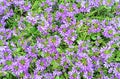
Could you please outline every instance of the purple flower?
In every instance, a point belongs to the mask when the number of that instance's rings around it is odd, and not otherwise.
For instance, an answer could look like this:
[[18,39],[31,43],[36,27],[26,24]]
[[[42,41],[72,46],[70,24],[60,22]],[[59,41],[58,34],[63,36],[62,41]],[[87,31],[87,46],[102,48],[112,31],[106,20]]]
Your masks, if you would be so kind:
[[6,39],[10,39],[12,36],[12,32],[13,34],[12,30],[8,29],[7,28],[5,33]]
[[101,31],[101,25],[99,21],[97,20],[92,20],[92,22],[89,29],[89,33],[92,32],[92,33],[96,33]]
[[35,69],[34,72],[34,79],[42,79],[43,78],[41,70],[37,69]]
[[52,46],[58,47],[61,42],[61,38],[59,36],[55,35],[56,36],[50,36],[50,38],[48,38],[48,43],[51,47]]
[[26,48],[26,52],[28,52],[28,56],[33,57],[37,57],[37,51],[38,53],[37,48],[37,46],[30,46]]
[[104,28],[104,32],[102,34],[107,38],[115,37],[114,36],[116,33],[116,29],[115,31],[114,27],[110,26],[106,26],[108,27]]
[[29,65],[31,61],[27,56],[21,56],[17,58],[17,62],[19,67],[20,67],[21,70],[26,71],[28,70]]
[[18,62],[13,62],[12,67],[11,65],[11,69],[12,73],[16,75],[17,76],[19,76],[21,72],[22,74],[23,71],[20,67]]
[[116,15],[120,15],[120,3],[117,7],[116,11]]
[[46,73],[43,75],[45,79],[54,79],[54,77],[52,73]]
[[32,23],[32,25],[34,25],[38,22],[36,21],[39,20],[39,15],[33,14],[32,12],[28,12],[28,16],[26,16],[27,21],[30,23]]
[[111,46],[107,46],[100,49],[100,56],[105,60],[106,60],[112,56],[112,52],[113,53],[115,49],[110,47]]
[[[79,62],[75,62],[75,65],[81,68],[81,71],[85,72],[93,72],[93,66],[91,58],[85,53],[77,53],[77,60],[75,60]],[[92,73],[92,74],[93,74],[94,73]]]
[[116,0],[103,0],[102,3],[103,5],[110,6],[114,5],[115,1]]
[[20,7],[22,9],[25,11],[26,11],[30,10],[31,6],[31,3],[29,2],[27,3],[21,4]]
[[37,69],[41,70],[41,71],[45,70],[48,65],[49,65],[48,61],[44,58],[40,58],[42,59],[37,60],[36,65]]
[[6,48],[2,50],[0,54],[1,54],[0,57],[0,58],[5,59],[11,59],[12,57],[12,51],[8,48]]
[[75,70],[71,69],[73,70],[68,72],[69,75],[69,79],[80,79],[80,72],[74,69]]
[[59,76],[63,73],[60,71],[54,70],[56,71],[53,71],[54,78],[55,76]]

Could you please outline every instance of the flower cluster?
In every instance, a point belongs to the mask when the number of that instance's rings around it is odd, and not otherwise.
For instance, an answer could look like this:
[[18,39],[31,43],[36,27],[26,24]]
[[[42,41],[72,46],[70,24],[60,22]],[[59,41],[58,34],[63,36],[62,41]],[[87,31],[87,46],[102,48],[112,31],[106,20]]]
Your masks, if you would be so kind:
[[[4,72],[10,73],[18,79],[120,79],[120,17],[120,10],[119,12],[120,6],[120,2],[117,2],[114,0],[65,0],[67,1],[61,0],[6,0],[0,0],[0,74],[2,73],[3,76],[0,75],[0,79],[4,77]],[[14,79],[13,77],[8,79]]]

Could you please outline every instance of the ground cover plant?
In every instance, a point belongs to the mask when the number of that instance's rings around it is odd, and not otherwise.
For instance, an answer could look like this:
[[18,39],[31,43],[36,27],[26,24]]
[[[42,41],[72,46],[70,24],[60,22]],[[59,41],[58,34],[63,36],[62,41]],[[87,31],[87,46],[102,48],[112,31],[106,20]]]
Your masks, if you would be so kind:
[[120,79],[120,1],[112,0],[0,0],[0,79]]

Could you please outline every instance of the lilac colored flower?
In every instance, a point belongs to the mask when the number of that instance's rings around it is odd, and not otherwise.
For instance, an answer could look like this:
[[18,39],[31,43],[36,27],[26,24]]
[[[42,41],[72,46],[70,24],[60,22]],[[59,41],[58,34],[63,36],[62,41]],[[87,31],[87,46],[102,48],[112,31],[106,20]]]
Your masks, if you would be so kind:
[[43,75],[45,79],[54,79],[54,77],[52,73],[46,73]]
[[6,39],[10,39],[12,36],[12,32],[13,34],[12,30],[8,29],[6,29],[5,33]]
[[105,28],[104,29],[103,35],[107,38],[115,37],[114,36],[116,33],[116,31],[112,26],[108,26]]
[[22,9],[25,11],[26,11],[30,10],[31,6],[31,3],[29,2],[27,3],[21,4],[20,7]]
[[6,48],[2,50],[0,54],[1,54],[0,57],[0,58],[5,59],[11,59],[12,57],[12,51],[8,48]]
[[44,47],[48,45],[46,44],[48,44],[46,39],[38,38],[36,38],[37,42],[37,47],[40,48],[46,48]]
[[11,69],[12,64],[13,62],[13,58],[7,58],[6,60],[5,58],[5,63],[3,68],[1,69],[4,71],[10,71]]
[[117,78],[120,78],[120,63],[115,63],[113,72]]
[[39,15],[36,15],[31,12],[28,12],[28,16],[26,16],[27,21],[30,23],[32,23],[32,25],[34,25],[38,22],[36,21],[39,20]]
[[115,49],[108,46],[101,48],[100,51],[100,55],[103,59],[104,57],[104,60],[106,60],[111,57],[113,52],[114,52]]
[[54,70],[56,71],[53,71],[54,78],[55,76],[59,76],[63,73],[60,71]]
[[19,64],[20,69],[24,71],[28,70],[29,65],[31,60],[26,56],[21,56],[17,58],[18,66]]
[[76,70],[73,70],[68,72],[69,76],[69,79],[80,79],[80,72]]
[[42,79],[43,78],[41,70],[37,69],[35,69],[34,72],[34,79]]
[[37,57],[37,51],[38,53],[37,48],[37,46],[30,46],[26,48],[26,52],[28,52],[28,56],[33,57]]
[[40,20],[41,20],[39,26],[37,27],[38,29],[41,33],[46,35],[47,34],[49,33],[47,32],[49,28],[50,23],[49,25],[49,23],[44,16],[45,15],[41,15]]
[[36,63],[37,70],[38,69],[42,71],[45,70],[48,65],[49,65],[48,61],[44,58],[39,59]]
[[99,21],[97,20],[92,20],[92,23],[90,28],[89,29],[89,33],[92,32],[92,33],[96,33],[101,31],[101,26]]
[[74,40],[75,41],[77,37],[76,31],[75,30],[71,30],[69,29],[66,33],[66,35],[64,36],[64,40],[68,45],[71,44],[69,45],[73,44]]
[[6,15],[2,17],[4,20],[5,20],[14,15],[14,14],[13,10],[10,10]]
[[23,22],[23,20],[24,22],[23,17],[21,17],[19,22],[18,23],[18,28],[21,30],[25,29],[26,26],[25,25]]
[[18,62],[13,62],[13,65],[12,63],[11,69],[12,73],[13,73],[17,76],[21,75],[19,74],[23,72],[22,68],[21,70]]
[[17,6],[23,5],[24,4],[24,0],[14,0],[13,3]]
[[56,36],[50,36],[52,37],[48,38],[48,44],[52,46],[58,47],[61,42],[61,38],[59,36],[55,35]]
[[103,0],[102,3],[104,5],[108,6],[112,6],[115,2],[115,0]]
[[93,66],[92,61],[90,57],[85,53],[77,53],[77,61],[79,61],[74,64],[79,67],[80,67],[83,72],[93,72],[93,68],[92,70]]
[[83,76],[87,79],[93,79],[93,73],[95,72],[92,71],[88,72],[90,71],[85,71]]
[[88,47],[87,47],[85,42],[80,40],[78,43],[78,53],[81,53],[85,51],[85,49],[86,51]]
[[116,15],[120,15],[120,3],[117,7],[116,11]]
[[66,68],[68,68],[69,63],[70,65],[70,60],[65,56],[63,55],[61,58],[61,60],[60,65]]

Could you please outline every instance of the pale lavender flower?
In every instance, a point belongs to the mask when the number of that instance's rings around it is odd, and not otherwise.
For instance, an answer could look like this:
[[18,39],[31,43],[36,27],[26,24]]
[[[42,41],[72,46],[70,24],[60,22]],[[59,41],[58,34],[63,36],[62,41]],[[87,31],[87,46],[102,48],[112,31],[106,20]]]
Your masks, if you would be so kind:
[[43,78],[41,70],[35,69],[34,72],[34,79],[42,79]]
[[36,63],[37,70],[38,69],[42,71],[45,70],[48,65],[49,65],[47,60],[44,58],[39,59]]
[[115,37],[114,36],[116,33],[116,29],[115,31],[114,27],[110,26],[106,26],[108,27],[104,28],[104,32],[102,34],[107,38]]
[[101,25],[99,21],[94,19],[94,21],[93,19],[88,32],[91,33],[89,32],[96,33],[101,31]]
[[56,36],[50,36],[52,37],[48,38],[48,44],[52,46],[58,47],[61,42],[61,38],[59,36],[55,35]]
[[20,69],[24,71],[28,70],[29,65],[31,61],[27,56],[21,56],[17,58],[18,66],[19,64]]

